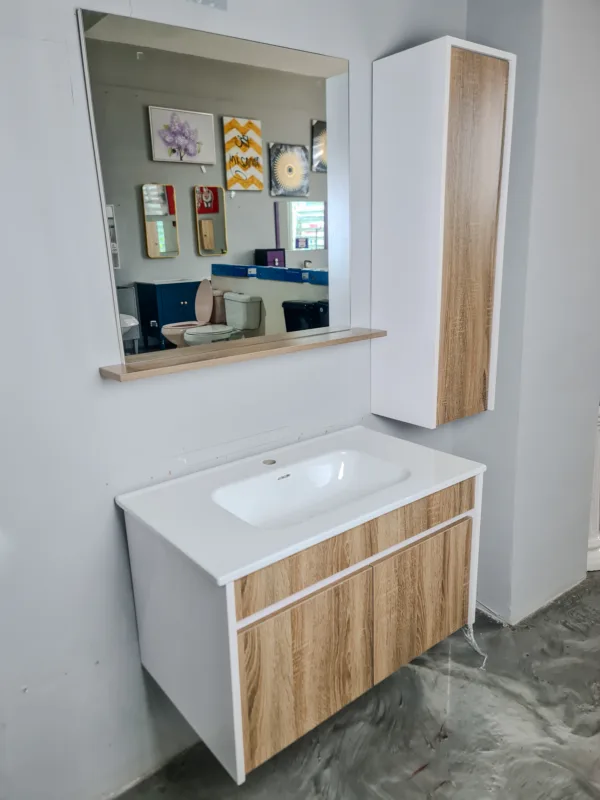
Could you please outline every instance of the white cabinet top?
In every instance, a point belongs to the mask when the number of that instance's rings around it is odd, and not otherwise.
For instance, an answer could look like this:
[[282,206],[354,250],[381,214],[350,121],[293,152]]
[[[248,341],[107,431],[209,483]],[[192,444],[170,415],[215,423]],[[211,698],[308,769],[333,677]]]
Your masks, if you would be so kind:
[[360,427],[348,429],[195,473],[118,497],[116,501],[125,511],[171,543],[222,585],[239,578],[347,530],[484,471],[483,465]]

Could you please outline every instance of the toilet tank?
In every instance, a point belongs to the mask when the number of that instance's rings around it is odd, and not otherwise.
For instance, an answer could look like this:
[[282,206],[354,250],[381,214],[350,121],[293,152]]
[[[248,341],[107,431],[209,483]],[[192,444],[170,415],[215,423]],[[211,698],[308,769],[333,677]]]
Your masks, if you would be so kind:
[[226,317],[227,324],[237,330],[255,330],[260,327],[261,319],[261,310],[262,298],[234,292],[226,292],[224,296]]

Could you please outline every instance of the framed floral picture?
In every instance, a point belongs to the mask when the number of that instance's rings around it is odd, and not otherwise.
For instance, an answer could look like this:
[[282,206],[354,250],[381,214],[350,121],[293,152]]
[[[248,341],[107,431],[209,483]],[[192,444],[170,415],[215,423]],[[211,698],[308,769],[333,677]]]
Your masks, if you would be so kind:
[[153,160],[183,163],[216,164],[216,152],[214,126],[214,117],[211,113],[196,112],[150,106],[149,115]]

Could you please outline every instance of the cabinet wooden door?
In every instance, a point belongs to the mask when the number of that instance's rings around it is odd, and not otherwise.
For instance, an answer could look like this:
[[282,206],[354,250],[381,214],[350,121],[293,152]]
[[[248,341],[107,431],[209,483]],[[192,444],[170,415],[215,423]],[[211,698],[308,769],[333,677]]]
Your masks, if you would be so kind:
[[421,541],[374,565],[373,569],[374,611],[374,683],[379,682],[466,624],[468,620],[469,578],[472,520],[468,518]]
[[242,631],[238,634],[246,770],[250,771],[306,733],[373,686],[372,635],[373,604],[372,569],[368,568]]
[[495,301],[495,271],[497,255],[498,215],[501,188],[509,65],[507,60],[477,53],[467,49],[453,47],[451,51],[450,96],[446,185],[442,295],[437,412],[438,425],[485,411],[488,407],[488,389],[491,353],[492,323]]

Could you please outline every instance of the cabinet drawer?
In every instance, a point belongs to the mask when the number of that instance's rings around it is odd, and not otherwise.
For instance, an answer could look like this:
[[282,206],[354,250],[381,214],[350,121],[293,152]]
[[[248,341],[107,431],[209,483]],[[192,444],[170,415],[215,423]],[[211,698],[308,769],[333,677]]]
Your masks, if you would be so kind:
[[467,518],[400,551],[373,566],[374,616],[374,683],[379,682],[466,624],[468,620],[469,582],[472,519]]
[[372,629],[373,610],[372,569],[368,568],[240,632],[238,636],[245,759],[246,770],[250,771],[315,727],[373,686],[372,654],[373,650]]
[[284,599],[410,538],[472,509],[475,501],[475,479],[469,479],[382,516],[264,568],[235,582],[236,614],[238,620],[244,619]]

